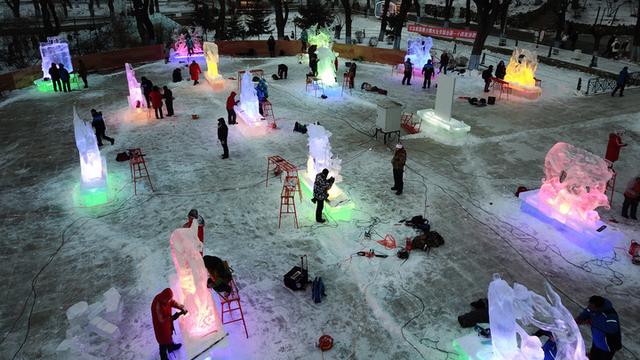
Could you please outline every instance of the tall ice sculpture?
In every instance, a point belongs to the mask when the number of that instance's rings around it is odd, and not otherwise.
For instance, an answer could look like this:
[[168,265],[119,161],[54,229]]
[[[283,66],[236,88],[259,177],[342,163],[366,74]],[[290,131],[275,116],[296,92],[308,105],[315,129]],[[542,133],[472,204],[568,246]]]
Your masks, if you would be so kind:
[[97,139],[90,122],[83,121],[78,115],[74,106],[73,112],[74,120],[73,119],[74,127],[75,141],[79,153],[81,170],[81,190],[85,191],[95,189],[105,188],[107,179],[106,164],[105,160],[101,155],[97,143]]
[[247,125],[251,127],[259,126],[262,122],[263,119],[259,112],[259,104],[256,90],[252,80],[252,74],[248,69],[242,76],[240,92],[240,103],[236,107],[237,112]]
[[127,78],[129,93],[128,99],[129,105],[132,109],[142,109],[147,107],[146,101],[141,88],[141,84],[136,80],[135,72],[132,67],[130,63],[125,63],[125,70]]
[[204,52],[206,60],[207,66],[207,70],[205,74],[205,77],[214,90],[220,90],[224,89],[224,79],[219,73],[218,66],[219,58],[218,47],[215,43],[211,42],[204,42]]
[[65,68],[73,78],[73,66],[68,44],[60,39],[59,37],[48,37],[46,42],[40,43],[41,65],[43,74],[43,79],[38,79],[34,82],[39,91],[53,91],[53,85],[51,81],[44,81],[44,79],[50,79],[49,69],[54,62],[59,68],[59,64],[63,64]]

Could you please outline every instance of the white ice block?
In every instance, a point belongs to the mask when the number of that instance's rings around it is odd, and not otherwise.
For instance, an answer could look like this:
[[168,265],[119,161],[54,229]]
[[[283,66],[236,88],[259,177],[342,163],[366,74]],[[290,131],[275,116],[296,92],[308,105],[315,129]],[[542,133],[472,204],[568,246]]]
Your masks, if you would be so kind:
[[86,301],[82,301],[73,305],[67,309],[66,314],[68,320],[71,325],[83,325],[87,323],[88,319],[87,314],[88,316],[88,309],[89,305]]
[[111,288],[103,295],[104,299],[103,303],[105,310],[103,317],[107,320],[116,323],[118,323],[121,319],[122,308],[121,303],[121,296],[115,288]]
[[96,302],[91,304],[88,308],[88,312],[87,316],[89,320],[90,321],[95,318],[101,316],[102,314],[105,310],[105,305],[101,302]]
[[90,320],[89,326],[89,330],[93,332],[102,337],[107,338],[113,339],[119,337],[120,333],[118,327],[99,316],[98,316]]

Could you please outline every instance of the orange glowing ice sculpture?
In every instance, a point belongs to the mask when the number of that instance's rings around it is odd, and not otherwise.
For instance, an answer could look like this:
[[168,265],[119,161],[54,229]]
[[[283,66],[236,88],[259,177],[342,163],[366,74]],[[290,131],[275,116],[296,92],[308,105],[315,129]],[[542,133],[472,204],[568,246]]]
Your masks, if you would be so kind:
[[538,64],[537,55],[526,49],[516,48],[513,52],[506,69],[506,74],[504,81],[524,87],[534,88],[536,83],[535,78],[535,74]]
[[197,237],[197,222],[194,221],[191,228],[180,228],[173,231],[170,239],[173,261],[175,265],[182,297],[179,301],[184,304],[189,313],[180,318],[180,328],[183,333],[193,338],[202,337],[222,329],[221,323],[212,296],[207,287],[208,274],[200,253],[202,244]]
[[558,219],[565,223],[579,223],[592,225],[599,220],[599,215],[595,209],[601,206],[609,209],[608,199],[605,193],[607,184],[613,174],[605,160],[587,151],[566,143],[559,142],[552,147],[546,155],[544,167],[545,175],[539,194],[540,199],[549,205],[563,219]]

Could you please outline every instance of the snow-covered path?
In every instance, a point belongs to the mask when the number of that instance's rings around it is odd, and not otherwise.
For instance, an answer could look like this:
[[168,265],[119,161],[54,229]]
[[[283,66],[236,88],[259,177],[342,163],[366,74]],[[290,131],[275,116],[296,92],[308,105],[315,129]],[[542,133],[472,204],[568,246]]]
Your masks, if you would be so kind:
[[[430,138],[404,140],[409,158],[404,196],[396,197],[391,191],[390,148],[368,136],[374,126],[377,95],[356,90],[350,95],[318,99],[304,92],[305,65],[298,65],[294,58],[260,59],[222,59],[220,69],[227,77],[246,67],[265,68],[271,98],[280,129],[252,137],[239,127],[230,127],[230,160],[219,159],[222,150],[216,140],[216,118],[225,116],[224,101],[236,82],[229,80],[226,92],[216,93],[205,83],[194,87],[188,82],[173,85],[177,117],[162,121],[126,117],[126,81],[123,73],[90,77],[91,88],[70,95],[38,93],[31,89],[16,92],[0,106],[3,131],[0,135],[1,209],[3,291],[1,334],[10,333],[0,345],[2,353],[12,356],[24,339],[31,302],[30,281],[64,240],[64,246],[38,279],[29,335],[18,358],[56,359],[55,348],[64,339],[67,326],[64,311],[79,300],[91,302],[113,285],[123,294],[126,314],[121,326],[122,338],[110,343],[92,337],[85,351],[99,358],[154,359],[157,351],[148,311],[153,296],[166,286],[173,271],[168,240],[171,231],[183,223],[189,208],[196,207],[207,220],[205,252],[228,260],[236,273],[251,338],[246,340],[238,323],[225,327],[230,334],[227,347],[214,350],[213,359],[321,359],[314,342],[324,333],[332,335],[337,343],[324,359],[446,359],[453,339],[467,333],[457,325],[457,316],[469,310],[468,303],[484,295],[493,273],[500,272],[507,281],[517,281],[540,293],[546,277],[560,291],[567,306],[574,312],[595,292],[610,297],[622,318],[624,344],[638,354],[640,345],[634,336],[640,329],[637,268],[629,263],[622,243],[610,257],[599,259],[560,238],[553,229],[520,212],[514,192],[517,185],[538,186],[545,153],[556,141],[565,141],[602,154],[609,131],[626,127],[628,144],[616,166],[621,186],[637,172],[640,130],[637,105],[640,93],[631,89],[624,97],[575,97],[572,92],[578,73],[541,66],[539,72],[545,91],[538,102],[514,100],[479,109],[456,100],[453,115],[473,126],[465,144],[445,145]],[[334,221],[320,227],[313,222],[313,204],[305,198],[299,206],[300,230],[295,230],[289,217],[278,230],[277,218],[280,184],[276,179],[265,188],[266,156],[277,154],[303,167],[307,156],[307,136],[291,132],[294,122],[319,122],[332,132],[333,153],[343,160],[344,188],[355,206],[351,221]],[[73,203],[74,186],[78,184],[79,170],[72,129],[72,103],[86,119],[91,108],[102,110],[117,145],[103,147],[114,195],[113,203],[88,210]],[[399,219],[425,213],[446,244],[428,254],[415,251],[405,263],[373,241],[391,233],[401,243],[415,232],[396,223]],[[407,112],[433,106],[436,91],[419,89],[417,77],[411,87],[400,85],[399,75],[392,76],[389,66],[359,63],[357,84],[366,81],[389,90],[389,96],[403,103]],[[309,254],[310,274],[324,278],[328,295],[321,304],[314,304],[309,293],[293,293],[282,286],[282,277],[302,254]],[[134,197],[127,164],[114,162],[116,152],[139,146],[145,151],[156,193],[144,188]],[[161,86],[170,79],[172,65],[153,63],[136,69],[138,77],[146,76]],[[458,79],[456,96],[482,96],[482,83],[476,73]],[[638,238],[638,223],[626,221],[616,226],[630,238]],[[289,64],[289,80],[270,81],[280,62]],[[356,251],[371,249],[392,255],[386,259],[352,256]],[[617,193],[612,212],[602,211],[602,219],[617,218],[622,193]],[[633,359],[624,350],[615,359]],[[191,113],[200,114],[200,120],[191,120]]]

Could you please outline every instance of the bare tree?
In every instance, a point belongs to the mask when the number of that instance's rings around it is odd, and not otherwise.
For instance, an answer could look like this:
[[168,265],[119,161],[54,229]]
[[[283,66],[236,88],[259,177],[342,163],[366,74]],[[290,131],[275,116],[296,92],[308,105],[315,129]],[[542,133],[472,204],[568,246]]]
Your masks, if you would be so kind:
[[468,68],[475,71],[479,65],[482,52],[486,39],[497,19],[502,13],[502,12],[507,10],[511,0],[473,0],[476,5],[478,20],[478,31],[473,46],[469,62]]
[[136,23],[139,35],[144,43],[151,43],[155,38],[155,33],[153,25],[149,17],[149,0],[132,0],[134,11],[134,15],[136,19]]
[[7,5],[11,10],[15,18],[19,18],[20,16],[20,0],[4,0]]
[[277,38],[281,40],[284,39],[285,33],[285,27],[288,20],[289,11],[288,4],[287,0],[269,0],[275,12],[275,19],[277,35]]
[[[52,0],[40,0],[41,16],[45,32],[47,36],[53,35],[57,35],[60,30],[60,22],[57,15],[54,4]],[[53,24],[50,22],[53,18]]]
[[394,32],[394,42],[393,49],[399,49],[400,45],[402,30],[404,26],[404,22],[406,21],[408,11],[411,5],[412,0],[402,0],[399,13],[396,15],[396,19],[393,30]]
[[216,29],[216,33],[215,36],[216,40],[222,40],[226,39],[226,28],[225,24],[226,16],[226,0],[219,0],[219,5],[220,5],[218,21]]
[[554,10],[557,16],[556,25],[556,31],[554,43],[554,47],[560,47],[562,40],[562,34],[565,30],[566,14],[568,7],[570,3],[570,0],[556,0],[553,2]]
[[379,34],[378,39],[378,41],[383,41],[388,21],[388,15],[390,0],[384,0],[381,19],[381,25]]
[[343,6],[344,12],[345,34],[345,43],[347,44],[351,44],[352,42],[351,36],[352,30],[352,14],[351,1],[349,0],[341,0],[341,2]]
[[465,29],[469,29],[470,28],[471,14],[471,0],[466,0],[465,13]]
[[453,0],[445,0],[444,18],[444,27],[448,27],[449,25],[449,21],[451,16],[451,12],[453,3]]
[[640,61],[640,0],[638,6],[637,11],[636,22],[634,30],[634,37],[632,47],[632,52],[631,57],[633,61]]

